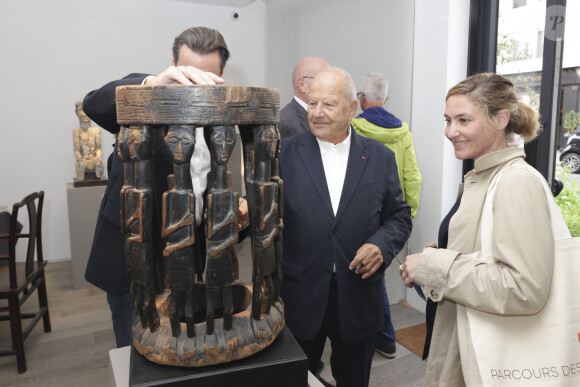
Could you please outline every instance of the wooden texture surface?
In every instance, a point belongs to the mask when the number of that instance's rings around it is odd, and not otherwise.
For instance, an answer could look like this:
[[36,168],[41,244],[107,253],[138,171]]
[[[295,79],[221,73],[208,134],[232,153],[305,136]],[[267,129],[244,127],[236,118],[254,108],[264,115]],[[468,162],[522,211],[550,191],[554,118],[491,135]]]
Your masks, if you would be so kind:
[[280,101],[278,89],[256,87],[234,86],[195,86],[167,85],[165,86],[121,86],[116,88],[117,112],[117,119],[120,124],[149,125],[179,124],[200,126],[215,125],[241,125],[274,124],[279,123],[279,109]]

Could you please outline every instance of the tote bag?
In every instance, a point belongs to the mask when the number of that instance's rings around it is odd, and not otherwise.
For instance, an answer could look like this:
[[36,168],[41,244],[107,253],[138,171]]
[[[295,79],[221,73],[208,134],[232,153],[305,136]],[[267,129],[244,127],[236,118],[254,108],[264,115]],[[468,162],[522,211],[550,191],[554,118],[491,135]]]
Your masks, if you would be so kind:
[[572,238],[545,180],[536,170],[526,166],[512,166],[501,172],[491,182],[483,209],[481,229],[482,250],[484,259],[492,260],[491,238],[493,221],[492,200],[498,182],[505,171],[510,168],[530,168],[543,185],[549,202],[552,227],[555,239],[555,264],[550,290],[546,303],[540,312],[534,315],[520,316],[508,316],[489,313],[467,308],[467,315],[472,343],[483,386],[580,386],[580,237]]

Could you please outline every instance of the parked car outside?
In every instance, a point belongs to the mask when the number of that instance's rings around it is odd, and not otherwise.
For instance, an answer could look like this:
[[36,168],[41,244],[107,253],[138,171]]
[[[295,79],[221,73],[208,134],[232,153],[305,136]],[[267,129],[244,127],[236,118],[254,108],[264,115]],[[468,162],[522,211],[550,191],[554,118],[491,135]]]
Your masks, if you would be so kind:
[[569,137],[567,145],[561,152],[559,158],[563,166],[567,167],[572,173],[580,173],[580,129],[578,129],[573,135]]

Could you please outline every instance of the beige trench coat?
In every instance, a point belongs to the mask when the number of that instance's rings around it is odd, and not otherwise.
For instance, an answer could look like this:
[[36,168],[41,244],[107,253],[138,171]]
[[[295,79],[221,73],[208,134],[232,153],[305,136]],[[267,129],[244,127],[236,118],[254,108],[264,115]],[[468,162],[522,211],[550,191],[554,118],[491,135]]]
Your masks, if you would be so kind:
[[512,168],[504,174],[497,187],[493,202],[493,214],[494,218],[492,248],[493,264],[483,264],[475,259],[481,256],[480,220],[487,189],[493,177],[500,171],[513,164],[528,165],[524,160],[525,154],[522,148],[509,148],[484,155],[475,162],[475,168],[465,176],[464,191],[459,209],[449,223],[448,249],[427,248],[421,254],[415,277],[416,283],[424,287],[427,296],[439,303],[435,320],[425,381],[425,386],[479,386],[481,382],[467,326],[461,323],[466,307],[499,314],[526,315],[537,313],[545,303],[550,286],[554,260],[554,241],[551,229],[548,203],[540,181],[530,170],[522,168]]

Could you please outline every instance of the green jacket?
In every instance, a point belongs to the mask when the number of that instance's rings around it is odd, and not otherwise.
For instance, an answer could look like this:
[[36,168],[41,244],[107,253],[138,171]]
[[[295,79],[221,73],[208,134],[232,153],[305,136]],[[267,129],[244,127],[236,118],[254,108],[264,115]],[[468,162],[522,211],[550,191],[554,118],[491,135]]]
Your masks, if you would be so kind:
[[356,117],[351,122],[351,124],[358,134],[379,141],[385,145],[395,153],[399,177],[401,184],[404,199],[411,207],[411,216],[415,217],[419,203],[422,178],[417,163],[412,136],[409,130],[407,123],[403,122],[401,127],[395,128],[385,128],[375,125],[364,118]]

